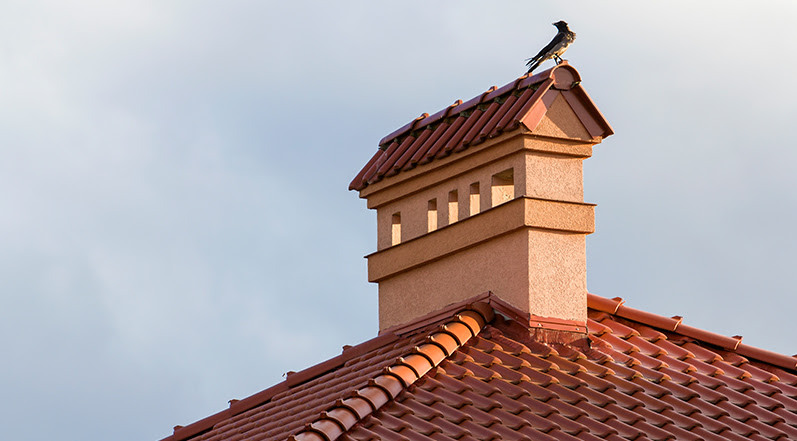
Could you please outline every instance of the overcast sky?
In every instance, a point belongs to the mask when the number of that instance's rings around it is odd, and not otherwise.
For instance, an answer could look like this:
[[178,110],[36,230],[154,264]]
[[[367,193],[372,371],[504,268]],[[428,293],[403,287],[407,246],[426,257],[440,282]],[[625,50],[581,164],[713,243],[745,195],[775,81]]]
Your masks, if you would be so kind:
[[794,335],[797,202],[795,122],[797,118],[797,2],[778,2],[462,2],[385,2],[149,1],[4,1],[0,5],[0,397],[0,425],[4,438],[18,440],[156,440],[170,434],[174,425],[191,423],[282,380],[285,371],[297,371],[338,354],[343,344],[356,344],[377,335],[376,285],[367,283],[364,255],[375,250],[375,214],[346,185],[373,153],[380,138],[423,112],[432,112],[524,74],[523,62],[554,36],[552,22],[565,18],[579,37],[565,57],[581,72],[582,84],[616,130],[585,163],[585,201],[595,203],[597,231],[588,238],[588,287],[595,295],[624,297],[629,306],[668,316],[683,315],[687,324],[727,335],[743,334],[745,343],[788,354],[797,352]]

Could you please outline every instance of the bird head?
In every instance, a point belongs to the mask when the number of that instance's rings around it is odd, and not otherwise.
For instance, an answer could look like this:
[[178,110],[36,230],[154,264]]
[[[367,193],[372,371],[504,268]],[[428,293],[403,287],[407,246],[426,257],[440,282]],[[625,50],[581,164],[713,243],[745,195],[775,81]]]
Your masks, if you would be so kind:
[[568,30],[568,24],[564,21],[560,20],[560,21],[553,23],[552,24],[560,31],[564,31]]

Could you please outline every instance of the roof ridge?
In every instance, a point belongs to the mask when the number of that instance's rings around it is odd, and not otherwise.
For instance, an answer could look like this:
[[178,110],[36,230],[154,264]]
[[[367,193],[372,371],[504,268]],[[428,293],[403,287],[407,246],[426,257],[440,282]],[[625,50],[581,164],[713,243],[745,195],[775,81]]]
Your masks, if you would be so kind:
[[625,300],[619,297],[610,299],[590,293],[588,293],[588,308],[603,312],[646,325],[671,332],[676,332],[687,337],[727,350],[732,351],[755,360],[791,370],[797,370],[797,358],[744,344],[742,344],[743,337],[738,335],[729,337],[699,328],[682,324],[683,318],[679,316],[667,317],[641,310],[625,306]]
[[297,433],[288,437],[289,441],[333,441],[367,416],[375,412],[439,364],[481,331],[486,324],[492,321],[494,315],[492,307],[482,301],[470,305],[454,315],[453,319],[441,325],[427,336],[425,342],[413,348],[409,354],[397,358],[395,363],[383,369],[381,373],[369,380],[367,385],[351,392],[347,398],[337,400],[329,410],[323,412],[314,420]]

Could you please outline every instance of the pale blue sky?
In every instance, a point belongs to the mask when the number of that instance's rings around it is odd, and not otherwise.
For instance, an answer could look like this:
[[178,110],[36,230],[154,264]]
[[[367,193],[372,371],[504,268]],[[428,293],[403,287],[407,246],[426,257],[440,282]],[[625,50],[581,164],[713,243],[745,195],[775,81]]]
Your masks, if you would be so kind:
[[797,6],[792,2],[505,2],[404,2],[390,6],[370,2],[138,1],[5,1],[0,7],[0,348],[0,426],[8,440],[154,440],[169,435],[175,424],[187,424],[226,407],[227,400],[247,396],[282,380],[283,372],[302,369],[339,353],[342,345],[359,343],[376,335],[376,286],[367,283],[364,256],[375,249],[374,215],[346,186],[385,135],[414,117],[507,83],[525,72],[523,63],[554,35],[553,20],[566,19],[579,37],[565,57],[581,72],[584,86],[616,131],[585,164],[585,201],[597,203],[597,232],[588,238],[588,285],[591,292],[608,297],[622,296],[630,306],[665,315],[683,315],[686,323],[727,335],[744,334],[746,343],[789,354],[797,352],[794,334],[797,198],[797,150],[793,136],[797,97]]

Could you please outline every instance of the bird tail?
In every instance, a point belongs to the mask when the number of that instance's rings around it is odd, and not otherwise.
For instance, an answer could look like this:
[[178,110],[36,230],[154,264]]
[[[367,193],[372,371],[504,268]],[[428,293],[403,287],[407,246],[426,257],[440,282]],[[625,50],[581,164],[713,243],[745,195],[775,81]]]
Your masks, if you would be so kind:
[[526,65],[530,67],[529,68],[527,72],[527,74],[529,74],[541,64],[541,56],[540,58],[536,58],[528,59]]

